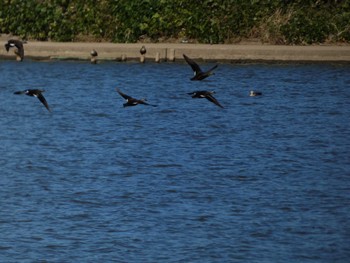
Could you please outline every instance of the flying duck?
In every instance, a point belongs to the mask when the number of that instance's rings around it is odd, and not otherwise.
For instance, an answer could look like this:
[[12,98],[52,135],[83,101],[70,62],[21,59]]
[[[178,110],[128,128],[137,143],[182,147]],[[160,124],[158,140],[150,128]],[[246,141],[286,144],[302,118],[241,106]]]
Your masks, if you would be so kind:
[[11,39],[5,44],[5,48],[8,53],[9,51],[9,49],[13,47],[15,47],[18,49],[13,52],[17,55],[16,56],[17,61],[23,61],[24,57],[24,53],[23,42],[19,40],[15,40]]
[[92,51],[91,49],[90,56],[91,54],[91,59],[90,60],[92,64],[96,64],[97,62],[97,58],[98,54],[96,50],[94,48]]
[[140,50],[140,54],[143,55],[145,55],[147,51],[144,45],[143,45]]
[[127,102],[123,104],[124,107],[133,106],[135,106],[139,104],[143,104],[144,105],[156,107],[158,105],[154,105],[146,103],[146,99],[140,99],[142,100],[136,99],[123,93],[117,88],[116,87],[116,90],[126,101]]
[[262,92],[256,91],[250,91],[249,97],[250,96],[258,96],[262,95]]
[[193,80],[202,80],[214,74],[213,70],[217,68],[219,66],[217,65],[216,65],[209,70],[205,72],[203,72],[197,63],[184,54],[183,55],[183,56],[186,61],[191,67],[194,72],[194,76],[190,79]]
[[30,96],[37,97],[50,113],[51,111],[51,109],[50,109],[46,100],[42,94],[44,91],[45,90],[33,89],[29,89],[22,91],[17,91],[13,93],[17,95],[24,94]]
[[186,93],[192,96],[192,98],[205,98],[211,102],[222,108],[224,108],[213,96],[212,94],[216,93],[213,91],[209,91],[203,90],[201,91],[195,91],[190,93]]

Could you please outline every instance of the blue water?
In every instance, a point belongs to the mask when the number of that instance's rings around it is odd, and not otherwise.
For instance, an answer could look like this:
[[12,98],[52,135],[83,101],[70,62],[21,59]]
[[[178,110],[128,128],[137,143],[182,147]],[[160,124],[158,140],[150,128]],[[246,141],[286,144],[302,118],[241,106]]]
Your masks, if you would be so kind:
[[[34,62],[28,60],[22,63],[0,61],[0,144],[0,262],[251,262],[350,262],[350,65],[276,65],[254,64],[242,65],[220,64],[215,75],[202,82],[190,82],[192,73],[188,65],[180,63],[102,63],[95,66],[85,62]],[[41,87],[53,113],[48,112],[37,98],[13,95],[13,91]],[[148,102],[159,107],[140,106],[123,108],[124,100],[115,91],[116,87],[136,98],[147,97]],[[193,99],[185,93],[204,89],[217,91],[215,96],[225,109],[220,108],[205,99]],[[262,97],[248,97],[250,89],[263,91]]]

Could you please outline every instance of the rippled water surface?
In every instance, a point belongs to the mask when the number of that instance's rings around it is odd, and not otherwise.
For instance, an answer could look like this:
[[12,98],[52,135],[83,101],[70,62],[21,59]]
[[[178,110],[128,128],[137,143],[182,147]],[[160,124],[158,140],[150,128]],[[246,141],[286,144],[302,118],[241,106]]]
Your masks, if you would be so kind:
[[[0,61],[0,137],[1,141],[0,156],[0,262],[348,262],[350,233],[350,67],[346,65],[240,65],[220,64],[215,75],[202,82],[190,82],[192,74],[189,66],[181,63],[102,63],[95,66],[85,62],[33,62],[28,60],[22,63]],[[48,112],[37,98],[13,95],[14,91],[28,88],[42,88],[53,113]],[[147,97],[148,102],[159,107],[140,106],[123,108],[124,100],[115,91],[116,86],[129,95],[139,98]],[[220,108],[205,99],[193,99],[185,93],[203,89],[216,91],[215,96],[225,109]],[[250,89],[263,91],[262,97],[248,97]],[[204,63],[203,68],[212,66]]]

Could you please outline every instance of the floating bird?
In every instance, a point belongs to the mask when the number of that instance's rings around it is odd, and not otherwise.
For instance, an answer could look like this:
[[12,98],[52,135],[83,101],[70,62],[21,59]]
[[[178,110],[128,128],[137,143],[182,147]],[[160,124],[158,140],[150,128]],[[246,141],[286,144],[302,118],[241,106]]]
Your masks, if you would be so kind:
[[37,97],[50,113],[51,111],[51,109],[50,109],[46,100],[42,94],[44,91],[45,90],[33,89],[29,89],[22,91],[17,91],[13,93],[17,95],[24,94],[30,96]]
[[8,53],[9,51],[9,49],[13,47],[15,47],[18,49],[13,52],[17,55],[16,56],[17,61],[23,61],[24,57],[24,53],[23,42],[19,40],[15,40],[11,39],[5,44],[5,48]]
[[256,91],[250,91],[249,97],[250,96],[258,96],[262,95],[262,92]]
[[91,49],[90,56],[91,54],[91,59],[90,60],[92,64],[96,64],[97,62],[97,58],[98,54],[96,50],[94,48],[92,51]]
[[140,50],[140,54],[143,55],[145,55],[147,51],[144,45],[143,45]]
[[123,93],[117,88],[116,87],[116,90],[126,101],[127,102],[123,104],[124,107],[133,106],[135,106],[139,104],[143,104],[144,105],[156,107],[158,105],[154,105],[146,103],[146,99],[140,99],[142,100],[136,99]]
[[208,91],[204,90],[202,91],[196,91],[189,93],[187,93],[193,97],[191,98],[205,98],[211,102],[222,108],[224,108],[213,96],[212,94],[216,93],[213,91]]
[[213,70],[217,68],[219,66],[217,65],[216,65],[209,70],[205,72],[203,72],[197,63],[188,57],[184,54],[183,55],[183,56],[186,61],[191,67],[194,72],[194,77],[191,78],[191,80],[202,80],[210,76],[210,75],[214,75],[214,74]]

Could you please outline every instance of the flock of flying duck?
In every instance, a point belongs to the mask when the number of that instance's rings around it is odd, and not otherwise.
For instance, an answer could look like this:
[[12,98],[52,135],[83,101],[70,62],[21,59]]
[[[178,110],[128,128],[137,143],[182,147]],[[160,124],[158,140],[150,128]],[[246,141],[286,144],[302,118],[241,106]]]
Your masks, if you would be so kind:
[[[185,61],[189,64],[193,71],[195,75],[190,79],[193,81],[199,81],[204,79],[210,76],[210,75],[214,75],[214,70],[219,66],[217,65],[206,71],[203,71],[197,63],[184,54],[183,55]],[[16,55],[18,61],[23,61],[24,57],[23,41],[10,39],[5,45],[5,48],[7,52],[12,48],[15,48],[14,52]],[[27,90],[13,92],[17,95],[23,94],[34,97],[38,98],[48,111],[51,112],[51,110],[43,94],[44,90],[36,89],[25,89]],[[150,104],[146,102],[146,99],[137,99],[130,96],[122,92],[117,88],[116,91],[127,101],[122,105],[125,107],[131,106],[135,106],[139,104],[156,107],[157,105]],[[213,97],[214,91],[200,90],[188,93],[193,98],[205,98],[219,107],[225,108]],[[97,53],[94,49],[91,52],[91,62],[96,64],[96,59]],[[257,91],[250,91],[250,96],[258,96],[263,94]],[[144,46],[140,50],[140,54],[143,55],[147,52]]]

